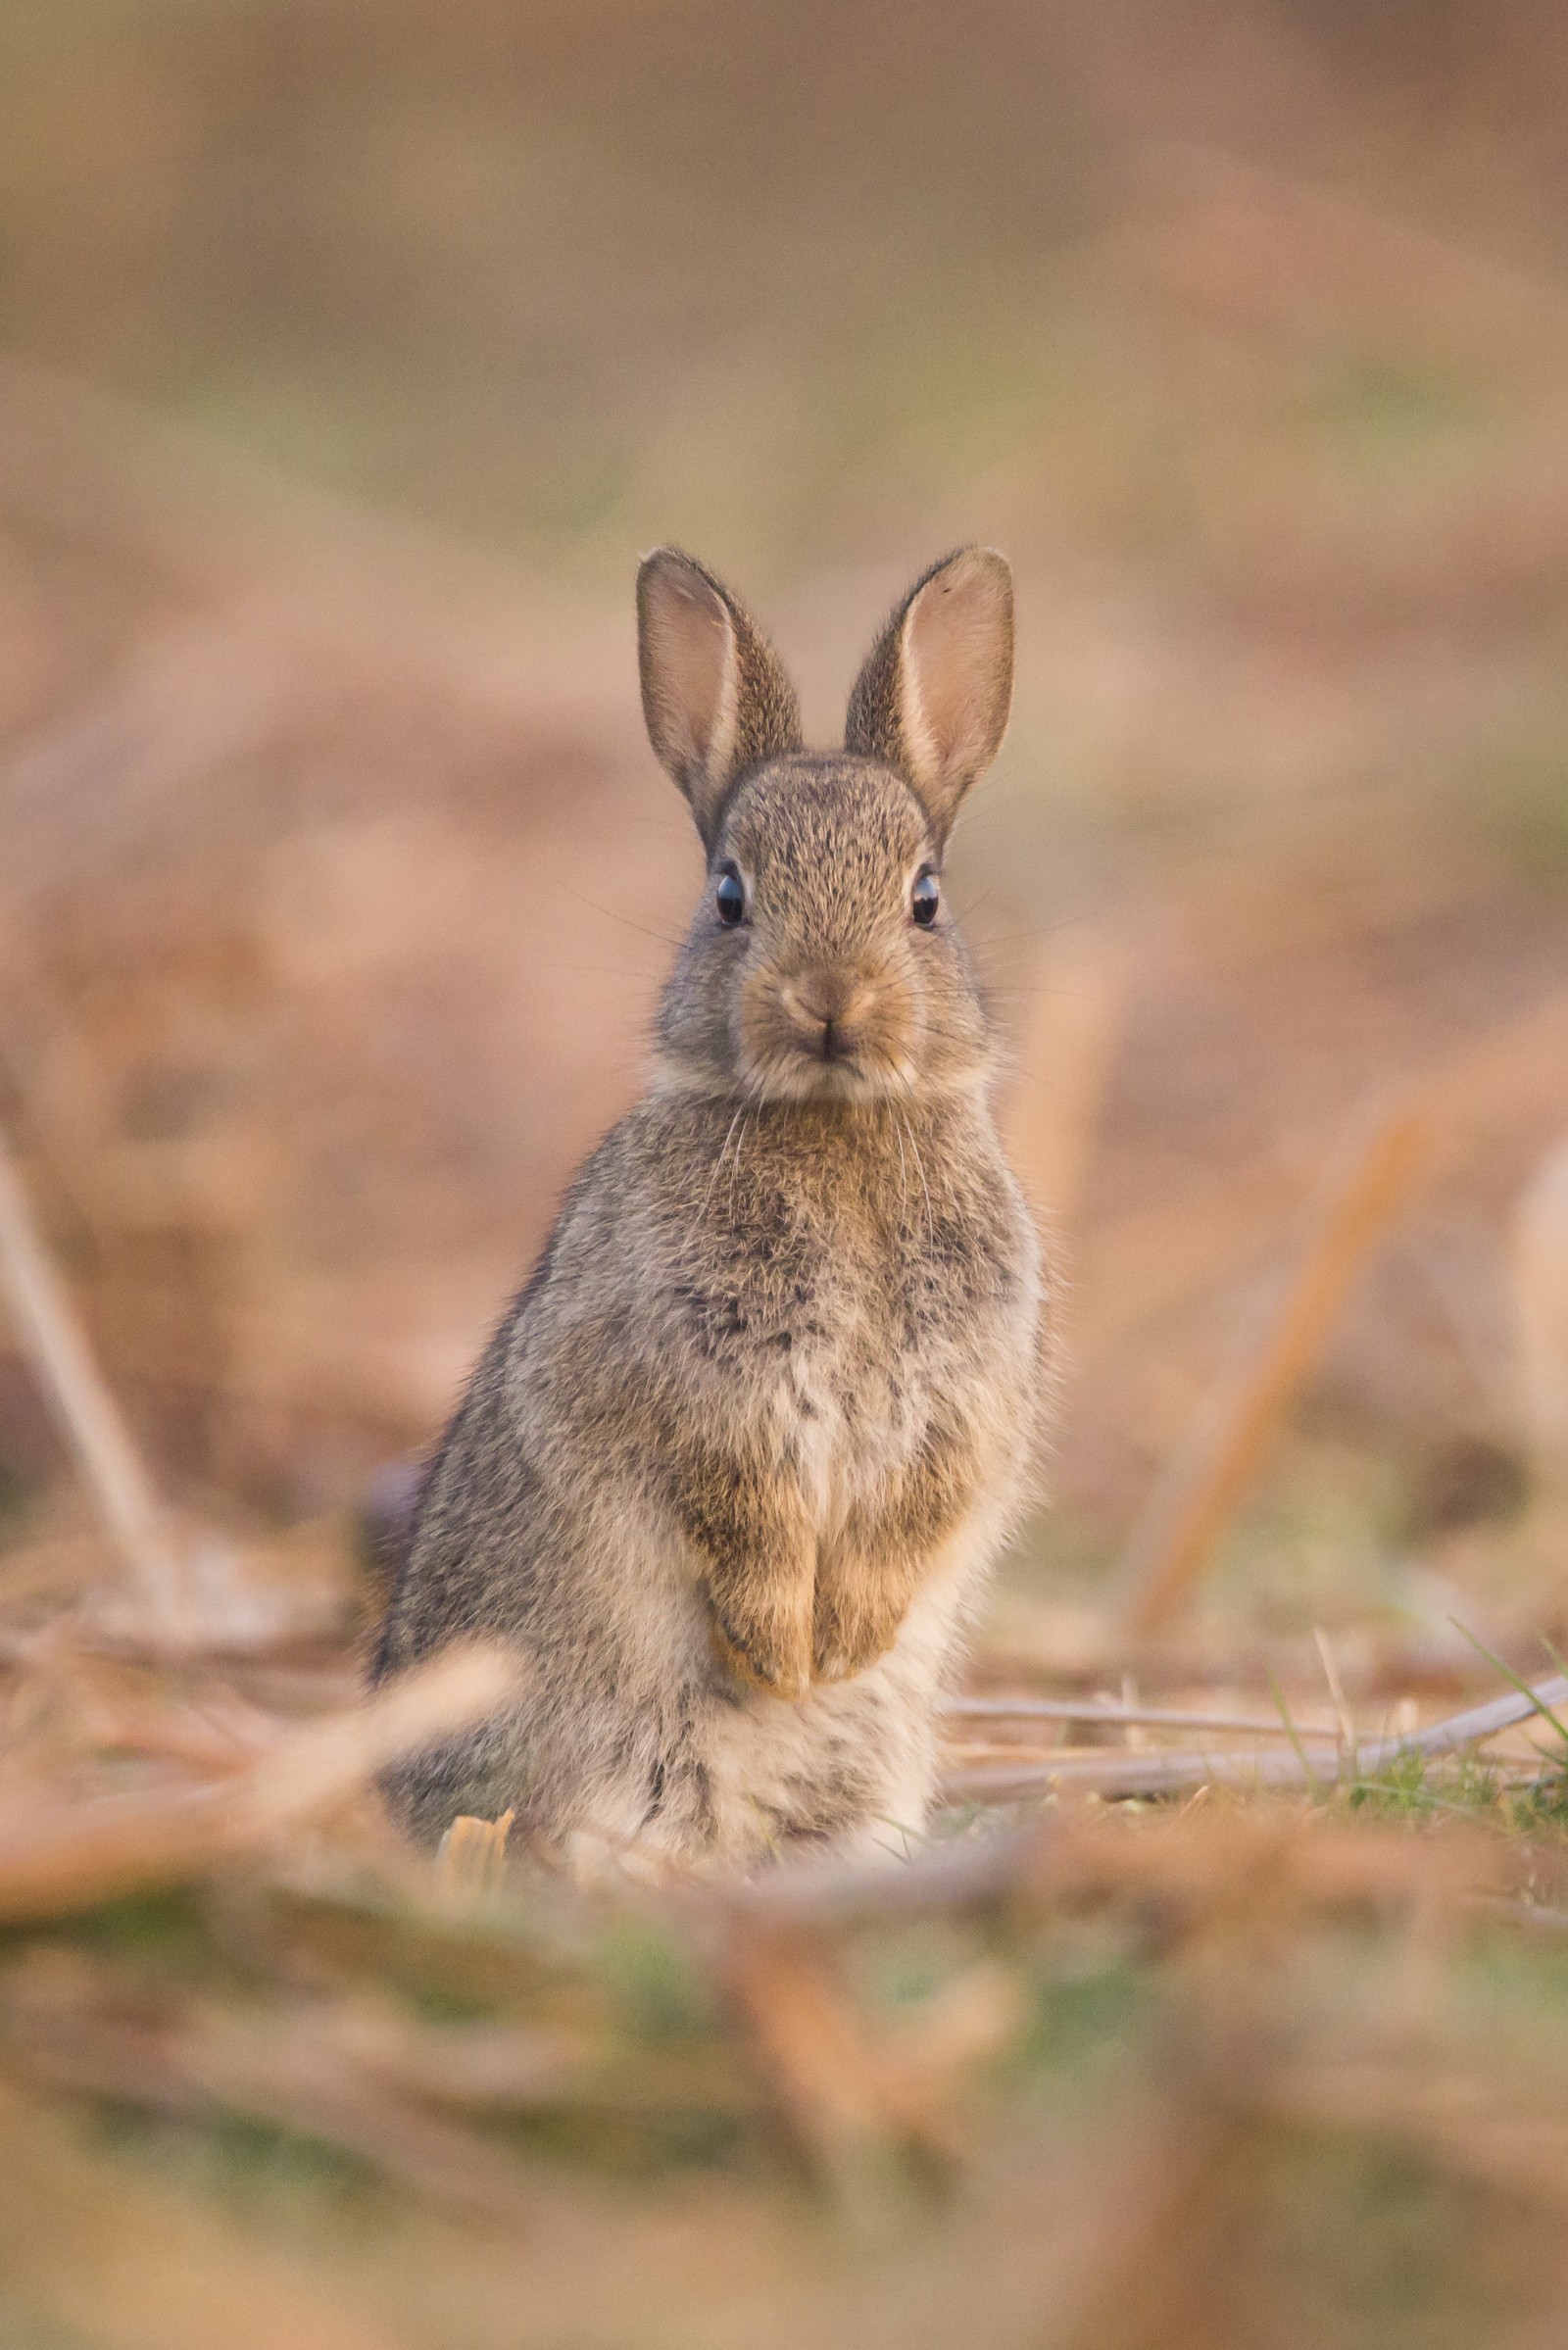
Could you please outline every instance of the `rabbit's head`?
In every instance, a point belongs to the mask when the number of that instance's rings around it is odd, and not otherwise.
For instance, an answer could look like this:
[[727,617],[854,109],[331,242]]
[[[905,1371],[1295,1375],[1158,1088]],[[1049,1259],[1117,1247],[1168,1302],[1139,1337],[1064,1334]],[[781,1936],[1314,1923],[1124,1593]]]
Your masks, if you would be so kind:
[[1012,669],[1012,600],[1009,567],[998,553],[971,547],[947,558],[922,576],[895,612],[867,660],[851,698],[843,752],[816,754],[803,748],[796,695],[775,655],[739,604],[702,565],[673,548],[646,559],[638,577],[639,653],[645,716],[655,751],[688,799],[708,856],[708,884],[662,1006],[659,1037],[665,1082],[760,1098],[866,1100],[973,1086],[988,1071],[993,1042],[979,992],[943,893],[943,855],[959,801],[999,748],[1009,709]]

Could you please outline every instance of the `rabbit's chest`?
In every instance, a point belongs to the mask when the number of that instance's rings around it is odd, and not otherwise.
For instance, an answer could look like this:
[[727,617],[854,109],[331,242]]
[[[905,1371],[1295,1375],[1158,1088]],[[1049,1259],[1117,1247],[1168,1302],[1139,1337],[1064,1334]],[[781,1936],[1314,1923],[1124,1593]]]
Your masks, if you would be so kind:
[[966,1419],[987,1380],[987,1360],[994,1350],[982,1317],[956,1307],[953,1275],[926,1248],[861,1231],[837,1236],[837,1245],[798,1260],[787,1306],[765,1320],[755,1361],[756,1395],[774,1442],[817,1499],[822,1524],[838,1522],[856,1503],[887,1492],[917,1457],[933,1424]]
[[1004,1434],[1027,1384],[1037,1298],[1029,1229],[1003,1169],[989,1180],[976,1148],[961,1152],[968,1179],[954,1179],[954,1140],[922,1129],[879,1167],[862,1159],[848,1170],[830,1154],[752,1155],[734,1196],[717,1186],[706,1234],[685,1239],[669,1262],[674,1344],[660,1350],[662,1364],[678,1363],[710,1426],[726,1428],[744,1453],[776,1461],[815,1498],[819,1525],[828,1530],[859,1502],[885,1498],[929,1450],[933,1432],[987,1429]]
[[882,1485],[914,1449],[936,1402],[926,1371],[908,1346],[907,1324],[897,1297],[845,1283],[834,1285],[793,1338],[770,1398],[778,1437],[820,1493],[827,1516],[856,1499],[858,1491]]

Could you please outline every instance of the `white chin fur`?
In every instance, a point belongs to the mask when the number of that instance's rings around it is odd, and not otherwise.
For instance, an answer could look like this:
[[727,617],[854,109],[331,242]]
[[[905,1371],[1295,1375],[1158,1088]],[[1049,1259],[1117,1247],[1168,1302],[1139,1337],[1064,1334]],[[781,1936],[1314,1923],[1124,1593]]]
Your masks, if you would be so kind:
[[743,1083],[759,1101],[822,1101],[870,1102],[908,1096],[916,1080],[913,1064],[904,1060],[894,1063],[865,1059],[829,1061],[804,1053],[782,1055],[764,1065],[750,1064],[742,1071]]

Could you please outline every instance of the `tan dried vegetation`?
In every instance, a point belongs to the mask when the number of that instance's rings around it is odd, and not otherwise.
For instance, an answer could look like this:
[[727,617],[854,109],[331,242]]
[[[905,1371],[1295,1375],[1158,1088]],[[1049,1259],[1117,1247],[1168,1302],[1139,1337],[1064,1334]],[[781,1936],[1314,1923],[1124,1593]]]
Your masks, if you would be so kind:
[[[693,877],[683,818],[639,745],[627,610],[304,495],[20,360],[0,363],[0,1455],[17,1490],[0,1524],[0,2336],[22,2343],[722,2346],[1545,2345],[1568,2311],[1568,1684],[1553,1668],[1566,1624],[1568,961],[1560,857],[1568,310],[1559,291],[1366,203],[1195,148],[1146,154],[1114,220],[1055,259],[1046,306],[1090,374],[953,490],[951,513],[1018,556],[1024,659],[1013,759],[962,853],[971,921],[1017,1041],[1010,1134],[1071,1270],[1055,1500],[1011,1558],[949,1732],[949,1808],[880,1871],[801,1862],[733,1888],[650,1878],[621,1853],[570,1876],[504,1823],[459,1823],[434,1869],[397,1843],[372,1795],[387,1755],[494,1702],[515,1668],[473,1652],[366,1705],[356,1668],[398,1462],[427,1440],[574,1158],[630,1089],[637,1035]],[[1452,386],[1504,420],[1432,465],[1366,456]],[[1157,421],[1186,516],[1118,514],[1106,484]],[[1106,884],[1027,887],[1097,796]],[[899,507],[907,454],[843,493],[858,528]],[[1105,396],[1121,375],[1165,386],[1157,416]],[[857,573],[833,593],[868,623],[885,583]],[[1053,759],[1066,775],[1049,808],[1025,780]]]

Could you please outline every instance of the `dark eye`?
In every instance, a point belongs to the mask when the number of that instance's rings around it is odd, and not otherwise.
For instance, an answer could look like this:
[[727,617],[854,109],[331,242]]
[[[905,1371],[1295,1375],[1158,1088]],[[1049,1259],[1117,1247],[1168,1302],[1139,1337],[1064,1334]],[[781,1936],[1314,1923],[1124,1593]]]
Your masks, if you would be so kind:
[[738,873],[733,866],[726,866],[717,883],[714,902],[720,922],[729,927],[737,926],[744,918],[746,907],[745,890]]
[[934,923],[940,905],[940,887],[937,876],[927,870],[917,877],[912,887],[910,899],[910,912],[912,920],[918,925],[927,927]]

